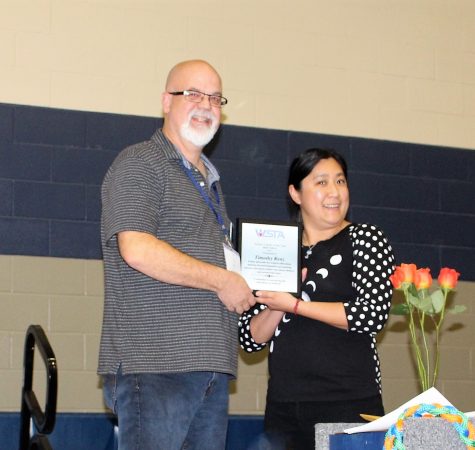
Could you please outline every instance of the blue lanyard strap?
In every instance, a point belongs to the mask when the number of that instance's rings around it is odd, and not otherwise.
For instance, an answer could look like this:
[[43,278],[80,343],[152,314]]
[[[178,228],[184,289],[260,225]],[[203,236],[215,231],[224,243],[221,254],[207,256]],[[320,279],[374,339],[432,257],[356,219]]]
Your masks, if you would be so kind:
[[[210,209],[214,214],[227,242],[229,241],[229,236],[227,227],[226,227],[222,216],[219,211],[215,207],[212,201],[207,192],[198,182],[194,176],[191,169],[185,165],[184,161],[182,159],[181,165],[185,173],[198,191],[205,202]],[[214,193],[217,205],[220,205],[220,200],[218,191],[216,186],[214,183],[211,187]]]

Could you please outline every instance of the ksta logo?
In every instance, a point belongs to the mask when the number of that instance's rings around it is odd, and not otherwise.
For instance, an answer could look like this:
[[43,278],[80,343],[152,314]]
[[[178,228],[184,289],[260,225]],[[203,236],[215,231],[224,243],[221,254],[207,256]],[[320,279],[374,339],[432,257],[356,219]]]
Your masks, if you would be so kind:
[[283,232],[278,230],[264,229],[255,229],[256,233],[258,237],[272,238],[275,239],[284,239],[285,237]]

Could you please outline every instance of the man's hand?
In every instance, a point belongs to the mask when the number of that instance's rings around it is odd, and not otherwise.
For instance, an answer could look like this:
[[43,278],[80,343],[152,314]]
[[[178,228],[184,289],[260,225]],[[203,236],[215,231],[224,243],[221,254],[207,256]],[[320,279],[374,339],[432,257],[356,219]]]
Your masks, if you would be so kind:
[[229,311],[237,312],[239,315],[250,308],[257,302],[251,290],[242,276],[234,272],[226,271],[227,273],[221,288],[216,292],[219,298]]

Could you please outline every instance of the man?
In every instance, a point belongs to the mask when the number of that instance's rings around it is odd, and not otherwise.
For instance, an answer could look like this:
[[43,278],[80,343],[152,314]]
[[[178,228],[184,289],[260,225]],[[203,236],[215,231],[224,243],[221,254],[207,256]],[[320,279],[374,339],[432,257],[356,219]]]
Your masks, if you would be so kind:
[[228,101],[222,96],[222,82],[216,70],[205,61],[193,60],[179,63],[170,71],[162,98],[164,125],[147,141],[127,148],[120,153],[107,172],[102,187],[102,241],[105,271],[105,303],[98,372],[103,376],[105,402],[118,416],[120,450],[224,449],[226,440],[229,377],[237,374],[237,315],[256,303],[251,290],[241,276],[226,268],[226,261],[236,261],[236,255],[228,243],[230,226],[216,169],[202,153],[204,147],[213,137],[219,126],[222,106]]

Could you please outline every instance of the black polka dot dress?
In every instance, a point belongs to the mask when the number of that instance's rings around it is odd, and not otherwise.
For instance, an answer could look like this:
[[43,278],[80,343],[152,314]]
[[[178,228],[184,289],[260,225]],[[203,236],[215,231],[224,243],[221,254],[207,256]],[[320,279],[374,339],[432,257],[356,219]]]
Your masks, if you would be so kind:
[[302,247],[302,266],[308,268],[307,278],[302,285],[302,300],[307,301],[330,302],[343,302],[348,324],[348,332],[319,321],[286,313],[277,328],[271,341],[266,344],[257,344],[252,338],[249,325],[251,318],[265,309],[265,305],[257,304],[241,316],[239,323],[241,347],[248,352],[258,351],[269,344],[269,370],[268,401],[341,401],[366,398],[381,394],[381,376],[375,338],[376,334],[382,330],[388,318],[392,293],[392,287],[389,277],[394,271],[394,257],[391,247],[383,233],[378,227],[368,224],[350,224],[331,239],[319,242],[315,247]]

